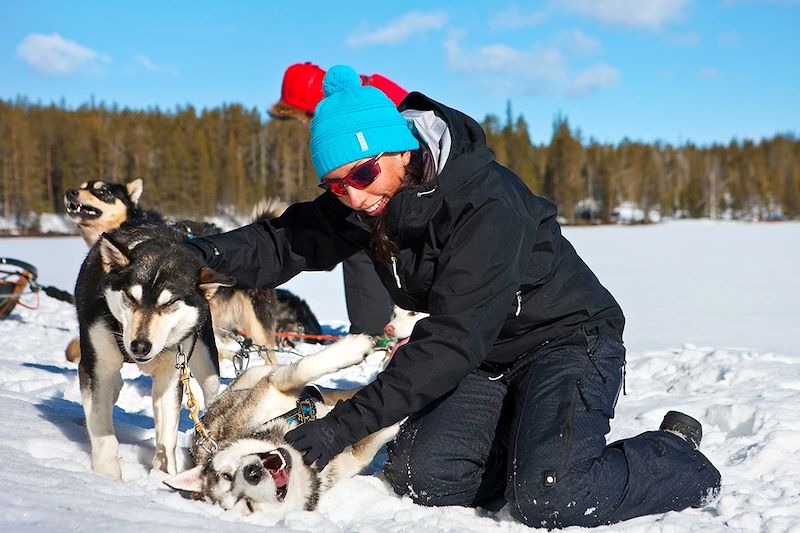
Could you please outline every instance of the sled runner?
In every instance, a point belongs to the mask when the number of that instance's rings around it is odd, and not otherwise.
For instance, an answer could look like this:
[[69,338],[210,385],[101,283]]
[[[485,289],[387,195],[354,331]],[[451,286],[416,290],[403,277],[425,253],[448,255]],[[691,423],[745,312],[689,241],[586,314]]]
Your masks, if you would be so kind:
[[[26,262],[10,258],[0,257],[0,319],[5,319],[16,305],[32,309],[38,308],[39,300],[39,286],[36,281],[38,273],[37,268]],[[35,302],[31,305],[22,301],[23,297],[31,294],[36,294]]]

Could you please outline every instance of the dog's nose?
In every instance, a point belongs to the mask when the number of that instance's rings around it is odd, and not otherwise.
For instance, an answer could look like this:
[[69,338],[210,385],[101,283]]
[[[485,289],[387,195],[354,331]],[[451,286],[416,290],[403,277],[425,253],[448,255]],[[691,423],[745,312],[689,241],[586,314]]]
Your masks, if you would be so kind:
[[148,355],[152,348],[152,344],[146,340],[137,339],[131,342],[131,347],[132,355],[140,357]]
[[79,192],[75,189],[70,189],[66,191],[66,195],[67,199],[72,200],[73,200],[77,199]]
[[388,337],[395,337],[395,330],[393,326],[389,324],[387,324],[384,328],[384,334]]
[[259,463],[253,463],[246,466],[243,471],[243,476],[246,481],[252,485],[258,485],[262,477],[263,473],[263,469]]

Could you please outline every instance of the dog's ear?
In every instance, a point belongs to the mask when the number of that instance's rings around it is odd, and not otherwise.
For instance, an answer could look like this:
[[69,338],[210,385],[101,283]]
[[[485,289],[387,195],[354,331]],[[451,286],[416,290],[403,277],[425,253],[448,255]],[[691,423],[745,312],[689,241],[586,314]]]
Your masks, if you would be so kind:
[[99,244],[103,270],[107,273],[116,270],[123,268],[129,265],[131,261],[130,257],[131,253],[127,246],[116,240],[107,233],[104,232],[99,239]]
[[222,274],[221,274],[209,267],[205,266],[201,268],[199,275],[199,287],[204,294],[207,300],[211,300],[221,286],[228,287],[233,287],[236,283],[236,278]]
[[132,181],[126,184],[127,191],[132,203],[136,206],[140,197],[143,191],[143,182],[142,178],[137,178]]
[[163,483],[174,490],[183,492],[196,493],[202,493],[203,482],[201,474],[202,469],[202,465],[198,465],[191,469],[180,473],[163,481]]

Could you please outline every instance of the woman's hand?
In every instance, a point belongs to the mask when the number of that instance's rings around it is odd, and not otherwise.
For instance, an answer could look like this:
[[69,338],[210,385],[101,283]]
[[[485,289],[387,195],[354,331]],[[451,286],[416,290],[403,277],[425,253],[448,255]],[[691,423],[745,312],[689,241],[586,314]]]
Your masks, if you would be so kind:
[[308,422],[288,432],[285,437],[287,442],[303,454],[303,461],[308,467],[315,463],[319,472],[337,455],[342,452],[347,445],[339,436],[335,422],[326,418]]

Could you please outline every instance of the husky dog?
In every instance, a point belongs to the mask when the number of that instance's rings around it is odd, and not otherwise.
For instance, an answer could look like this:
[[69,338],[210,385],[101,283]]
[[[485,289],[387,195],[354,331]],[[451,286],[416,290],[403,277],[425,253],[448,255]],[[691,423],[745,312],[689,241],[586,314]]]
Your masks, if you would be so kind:
[[68,217],[78,224],[81,235],[90,248],[102,233],[115,229],[128,220],[134,220],[165,224],[174,226],[188,237],[210,235],[220,233],[222,229],[211,223],[188,220],[180,220],[168,219],[156,211],[146,210],[139,206],[138,202],[143,190],[143,180],[138,178],[124,185],[100,180],[84,182],[79,189],[69,189],[65,194],[64,201]]
[[[198,237],[220,233],[221,229],[213,224],[188,220],[169,220],[157,211],[143,209],[138,203],[143,191],[143,180],[138,178],[126,184],[98,180],[85,182],[77,189],[71,189],[66,192],[64,199],[67,215],[78,224],[82,237],[91,248],[101,234],[117,228],[125,222],[166,224],[183,233],[185,238]],[[320,335],[321,327],[305,301],[287,291],[264,288],[245,290],[221,288],[210,302],[214,325],[221,328],[239,331],[251,339],[255,344],[271,348],[275,347],[275,332],[282,331]],[[251,217],[253,221],[270,219],[279,216],[287,206],[276,198],[258,203]],[[77,340],[72,340],[66,350],[66,358],[72,362],[77,362],[81,356]],[[262,351],[267,363],[274,363],[273,352]]]
[[338,400],[351,397],[356,391],[321,391],[306,384],[326,374],[361,362],[374,346],[371,338],[365,335],[351,335],[315,354],[307,356],[290,365],[279,367],[260,366],[251,368],[239,377],[208,409],[202,418],[207,430],[219,447],[212,450],[196,439],[192,449],[195,467],[165,481],[173,489],[194,494],[218,504],[225,509],[238,509],[246,514],[257,511],[315,510],[319,495],[340,480],[357,474],[370,463],[381,447],[395,436],[399,424],[382,429],[347,448],[320,471],[305,465],[301,454],[285,441],[285,435],[296,422],[290,419],[301,410],[301,401],[313,402],[317,418],[326,415]]
[[396,305],[395,304],[390,322],[384,328],[384,333],[388,338],[401,341],[410,337],[416,323],[420,320],[429,316],[428,313],[406,310]]
[[407,310],[395,305],[393,311],[390,321],[384,328],[384,335],[391,340],[395,341],[394,345],[386,354],[381,365],[385,367],[394,355],[398,348],[407,343],[415,325],[418,321],[429,316],[427,313]]
[[200,387],[205,403],[210,403],[219,390],[219,367],[207,302],[220,286],[233,286],[236,280],[203,266],[197,256],[183,246],[184,235],[173,228],[157,224],[126,224],[110,233],[103,233],[88,254],[81,267],[75,290],[80,336],[79,382],[91,447],[93,471],[118,479],[122,477],[117,455],[118,445],[112,422],[112,410],[122,386],[120,370],[124,362],[136,363],[141,371],[152,376],[152,391],[156,441],[153,467],[173,474],[177,471],[175,452],[180,411],[181,393],[176,360],[178,350],[185,354],[190,368]]

